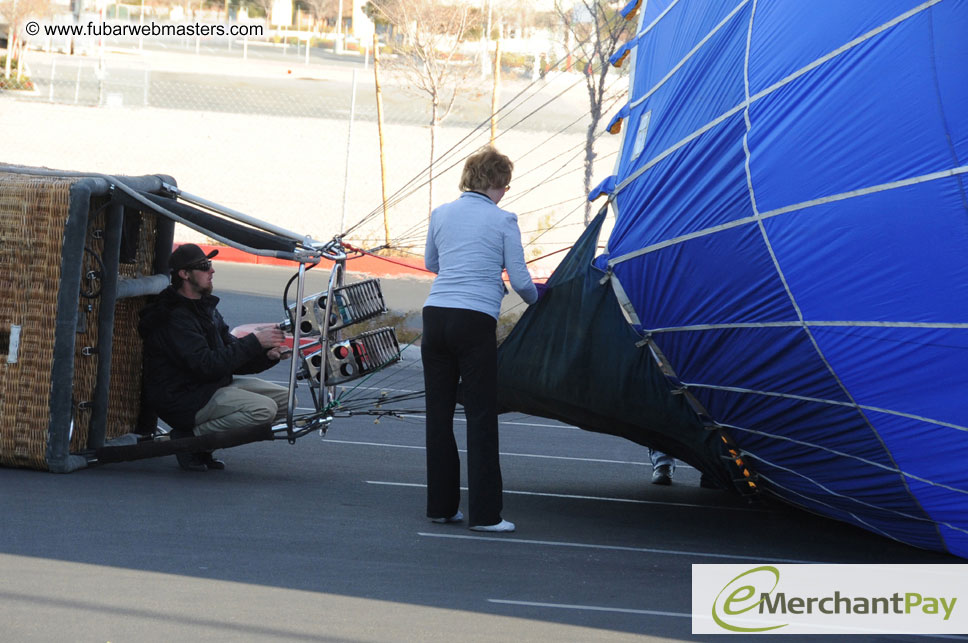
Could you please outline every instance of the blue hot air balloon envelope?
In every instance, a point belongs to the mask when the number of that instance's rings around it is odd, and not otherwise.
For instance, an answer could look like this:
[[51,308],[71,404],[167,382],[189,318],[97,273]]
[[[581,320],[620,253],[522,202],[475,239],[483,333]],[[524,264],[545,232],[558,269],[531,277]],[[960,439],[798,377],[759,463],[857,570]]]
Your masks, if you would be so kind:
[[[614,57],[631,66],[629,100],[610,127],[624,138],[615,171],[600,187],[616,220],[604,254],[592,259],[594,225],[552,279],[550,295],[525,315],[506,347],[549,346],[543,358],[515,357],[514,369],[529,382],[513,380],[510,349],[501,350],[502,396],[507,406],[573,421],[583,428],[617,434],[670,452],[745,491],[765,492],[799,506],[913,545],[968,556],[968,36],[968,2],[957,0],[773,1],[640,0],[635,37]],[[586,392],[541,374],[545,368],[563,369],[590,389]],[[547,385],[567,393],[556,402]]]

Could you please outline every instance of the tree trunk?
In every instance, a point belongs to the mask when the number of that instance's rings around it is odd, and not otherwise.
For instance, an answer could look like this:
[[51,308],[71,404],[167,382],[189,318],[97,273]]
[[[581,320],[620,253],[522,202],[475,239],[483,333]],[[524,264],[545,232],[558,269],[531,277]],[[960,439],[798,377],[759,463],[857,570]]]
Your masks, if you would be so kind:
[[[585,149],[584,170],[584,179],[583,186],[586,197],[590,194],[593,169],[595,154],[593,147],[594,143],[594,132],[596,121],[588,127]],[[584,221],[585,227],[591,222],[591,202],[586,199],[585,204]]]
[[4,78],[9,79],[11,74],[13,53],[17,41],[16,38],[16,33],[11,20],[11,24],[8,28],[7,45]]
[[491,90],[491,145],[494,145],[494,140],[497,136],[497,111],[501,101],[501,40],[499,37],[494,44],[494,85]]
[[379,76],[379,47],[378,36],[374,30],[373,40],[374,56],[373,60],[376,98],[376,105],[378,128],[379,149],[380,161],[382,200],[385,234],[385,245],[389,246],[390,242],[390,234],[387,210],[386,183],[385,154],[384,149],[383,126],[382,95]]
[[435,151],[435,141],[438,125],[438,98],[435,94],[432,101],[432,116],[430,138],[430,163],[428,169],[428,223],[430,218],[433,207],[433,167]]
[[[584,192],[586,196],[590,193],[594,161],[596,155],[594,151],[595,131],[602,115],[601,108],[602,98],[595,85],[593,77],[589,74],[586,78],[591,107],[589,124],[586,134],[584,168]],[[591,202],[586,199],[584,217],[584,222],[586,226],[591,222]]]
[[500,101],[500,84],[501,68],[500,64],[501,50],[501,39],[497,38],[495,45],[495,54],[493,70],[493,79],[490,126],[490,142],[493,146],[497,133],[497,113]]

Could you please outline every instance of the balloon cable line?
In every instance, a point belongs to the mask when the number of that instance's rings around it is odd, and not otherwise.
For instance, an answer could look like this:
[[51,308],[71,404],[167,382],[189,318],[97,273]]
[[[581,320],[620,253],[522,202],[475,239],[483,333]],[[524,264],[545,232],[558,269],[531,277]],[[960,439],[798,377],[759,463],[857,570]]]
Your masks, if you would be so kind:
[[[436,165],[442,163],[461,146],[466,147],[467,142],[475,132],[490,126],[491,116],[478,125],[462,139],[410,180],[387,200],[387,206],[393,205],[403,199],[399,196],[417,182]],[[539,84],[537,80],[532,82],[520,91],[507,103],[498,110],[496,114],[506,111],[502,118],[504,118],[521,104],[514,104],[529,90],[535,87]],[[345,236],[381,213],[384,209],[383,203],[355,224],[342,232],[340,236]],[[589,42],[594,37],[590,34],[586,39],[578,41],[574,47],[553,63],[553,67],[557,67],[571,55],[577,52]],[[503,130],[502,134],[516,126],[553,101],[549,100],[507,129]],[[557,95],[551,100],[557,99],[566,92],[579,84],[585,79],[580,75],[575,82]],[[619,12],[612,16],[613,21],[625,20]],[[424,185],[422,184],[408,191],[404,198]]]
[[[728,424],[723,427],[771,439],[790,443],[828,453],[839,458],[847,458],[871,467],[877,468],[889,473],[902,475],[923,484],[945,489],[959,494],[968,495],[968,490],[937,482],[905,471],[896,466],[889,466],[877,461],[815,443],[796,439],[782,435]],[[762,461],[775,468],[784,468],[777,464],[767,461],[763,456],[744,451],[745,454]],[[918,517],[899,511],[898,515],[928,522],[934,522],[931,518]],[[819,486],[823,486],[803,474],[784,469],[789,473],[793,473]],[[853,501],[868,504],[856,499],[852,499]],[[867,505],[872,508],[876,505]],[[962,531],[966,530],[953,527]]]
[[[396,202],[398,195],[416,182],[436,164],[442,164],[449,155],[456,152],[458,146],[466,147],[468,141],[476,132],[489,126],[491,118],[489,117],[474,128],[462,139],[434,161],[426,168],[417,174],[389,199],[388,204],[392,201]],[[538,81],[532,81],[495,113],[499,114],[507,109],[507,114],[502,115],[498,122],[524,103],[516,104],[514,103],[529,90],[538,86]],[[505,129],[502,133],[516,126],[582,82],[584,78],[579,76],[574,83],[568,86],[552,99],[546,102],[509,128]],[[371,218],[378,215],[383,209],[382,203],[359,222],[342,233],[345,235]],[[552,65],[556,67],[569,56],[579,50],[588,41],[579,41],[572,50],[566,53]],[[409,192],[411,193],[420,187],[420,185]],[[589,35],[588,40],[593,36]]]
[[[351,389],[342,391],[336,401],[338,408],[344,410],[363,408],[368,404],[377,404],[381,406],[424,396],[422,392],[408,393],[403,395],[389,396],[382,393],[378,396],[360,397],[353,394],[365,383],[372,385],[380,385],[393,379],[399,379],[405,375],[404,370],[416,363],[413,362],[403,368],[391,368],[379,378],[373,378],[376,373],[362,380]],[[421,177],[435,165],[439,168],[460,150],[467,147],[469,139],[477,132],[489,124],[489,119],[480,124],[460,141],[431,163],[428,168],[418,174],[387,200],[387,207],[395,205],[426,185],[426,181],[415,186]],[[577,80],[501,131],[500,136],[513,130],[551,104],[582,82],[584,78],[580,76]],[[500,122],[510,117],[513,112],[524,104],[523,100],[519,101],[526,92],[536,86],[537,82],[532,82],[501,108],[498,113],[503,112],[498,120]],[[554,138],[573,126],[587,116],[587,111],[563,128],[553,134],[540,145],[529,150],[525,156],[551,142]],[[359,222],[342,232],[344,237],[382,212],[384,208],[382,204]],[[584,204],[584,195],[581,203],[549,228],[542,231],[529,245],[558,225],[567,217],[579,210]],[[402,240],[407,240],[419,231],[425,233],[427,222],[422,222],[403,233]],[[604,111],[607,112],[628,93],[623,92],[611,97]],[[567,167],[567,162],[546,177],[543,184],[560,177],[561,172]],[[519,176],[518,180],[550,163],[561,155],[542,163]],[[570,248],[563,248],[529,260],[529,264],[545,257],[559,253]],[[554,65],[555,67],[570,54],[577,50],[585,44],[579,41],[573,49]],[[373,253],[346,244],[349,249],[361,254]],[[518,199],[533,191],[536,186],[516,194]],[[451,169],[464,160],[459,158],[439,174]],[[587,142],[583,141],[569,152],[579,149],[578,154],[585,146]],[[593,142],[605,133],[603,129],[592,138]],[[522,304],[518,304],[505,311],[505,315],[514,310]],[[612,88],[621,79],[616,79],[605,92]],[[576,153],[569,161],[575,159]]]
[[[522,191],[522,196],[552,181],[564,178],[569,174],[583,170],[583,166],[564,171],[568,166],[584,149],[584,141],[568,150],[576,152],[553,172],[547,176],[539,183]],[[394,247],[406,246],[424,238],[429,223],[425,218],[398,235],[389,246]],[[540,167],[556,160],[561,157],[553,157],[543,163]],[[615,156],[617,151],[600,157],[606,159]],[[546,208],[541,208],[518,215],[536,213]],[[579,198],[584,200],[585,196],[578,196],[561,203],[567,202]],[[508,204],[512,204],[515,200],[511,199]],[[601,135],[605,132],[600,132],[597,137]],[[580,209],[576,208],[572,213]]]
[[[394,246],[405,245],[416,237],[422,237],[425,232],[426,221],[421,221],[402,233],[389,245]],[[585,111],[576,120],[556,132],[542,144],[531,149],[525,155],[539,148],[561,134],[576,123],[587,116],[589,112]],[[515,181],[535,171],[559,158],[554,156],[518,176]],[[568,149],[565,153],[583,149],[588,141],[582,141]],[[613,105],[625,95],[624,91],[612,99],[606,111],[611,109]],[[406,195],[394,202],[395,205],[428,183],[424,182]],[[605,132],[604,128],[594,135],[593,142],[598,140]],[[446,172],[460,163],[464,159],[460,159],[441,172]],[[525,191],[530,193],[534,187]]]

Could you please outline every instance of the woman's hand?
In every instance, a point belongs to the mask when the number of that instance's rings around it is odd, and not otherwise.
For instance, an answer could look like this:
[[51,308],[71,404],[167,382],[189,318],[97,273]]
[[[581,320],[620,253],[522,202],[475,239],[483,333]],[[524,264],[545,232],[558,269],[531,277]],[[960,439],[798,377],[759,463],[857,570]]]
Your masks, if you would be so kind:
[[537,291],[538,297],[535,303],[541,300],[549,289],[547,283],[534,283],[535,287]]

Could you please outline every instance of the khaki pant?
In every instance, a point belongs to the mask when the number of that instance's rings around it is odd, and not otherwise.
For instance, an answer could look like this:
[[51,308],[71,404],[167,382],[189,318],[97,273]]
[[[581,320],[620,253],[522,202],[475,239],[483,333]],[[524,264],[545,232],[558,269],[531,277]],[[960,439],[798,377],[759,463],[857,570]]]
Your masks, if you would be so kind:
[[288,398],[288,388],[252,377],[235,376],[231,384],[216,391],[207,404],[196,413],[194,433],[199,436],[214,432],[255,426],[278,422],[286,417]]

